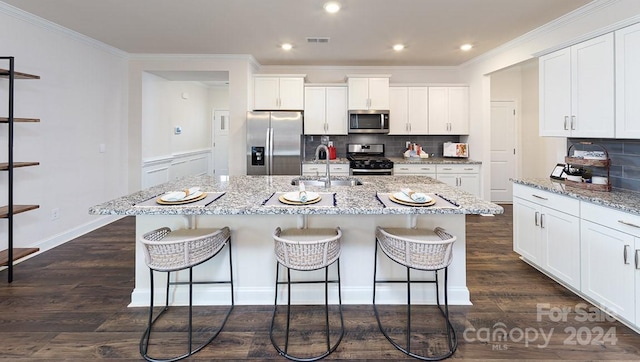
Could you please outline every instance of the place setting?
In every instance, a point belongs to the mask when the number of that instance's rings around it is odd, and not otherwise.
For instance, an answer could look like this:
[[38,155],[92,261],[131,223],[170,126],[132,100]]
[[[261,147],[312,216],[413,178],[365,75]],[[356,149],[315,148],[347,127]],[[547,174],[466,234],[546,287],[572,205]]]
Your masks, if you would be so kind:
[[261,204],[264,206],[302,206],[306,205],[323,206],[336,206],[335,193],[328,192],[326,193],[320,193],[306,190],[305,187],[304,182],[300,182],[298,191],[286,192],[275,192]]
[[225,192],[207,192],[201,191],[199,187],[193,187],[177,191],[170,191],[137,204],[134,206],[159,206],[157,205],[176,206],[186,205],[193,206],[207,206],[225,194]]
[[376,195],[378,199],[383,205],[385,207],[426,207],[449,208],[459,208],[459,206],[437,194],[433,193],[426,193],[413,191],[409,188],[403,188],[399,191],[390,193],[377,193]]

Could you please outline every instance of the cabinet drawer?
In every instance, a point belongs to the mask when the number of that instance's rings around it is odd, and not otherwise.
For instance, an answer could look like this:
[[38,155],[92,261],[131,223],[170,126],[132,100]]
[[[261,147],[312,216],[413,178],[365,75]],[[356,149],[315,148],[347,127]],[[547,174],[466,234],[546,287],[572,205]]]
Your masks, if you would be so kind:
[[435,165],[429,164],[395,164],[394,167],[394,175],[405,175],[409,174],[416,175],[416,174],[421,175],[435,175],[436,171]]
[[452,165],[446,164],[448,165],[437,165],[437,173],[440,174],[453,173],[457,174],[472,173],[479,173],[479,165],[473,164],[458,164]]
[[326,165],[322,164],[303,164],[302,166],[302,170],[303,174],[313,174],[320,173],[324,175],[326,172]]
[[581,202],[581,218],[625,233],[640,237],[640,215],[631,214],[626,212],[613,209],[608,207],[602,206],[587,202]]
[[330,164],[330,171],[332,175],[337,175],[335,176],[342,175],[348,175],[349,173],[349,164]]
[[526,186],[513,183],[513,196],[533,202],[571,215],[578,216],[580,215],[580,202],[579,200],[549,192]]

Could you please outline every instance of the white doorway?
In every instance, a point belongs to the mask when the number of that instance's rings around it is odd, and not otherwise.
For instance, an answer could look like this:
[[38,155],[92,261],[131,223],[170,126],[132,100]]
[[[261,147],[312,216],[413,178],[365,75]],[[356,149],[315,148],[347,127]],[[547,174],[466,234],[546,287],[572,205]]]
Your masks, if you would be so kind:
[[228,162],[229,158],[229,125],[230,119],[228,110],[214,110],[213,113],[212,141],[213,139],[212,150],[213,174],[217,176],[224,175],[229,175],[229,166]]
[[491,202],[512,203],[512,183],[509,178],[516,178],[516,106],[514,101],[491,101]]

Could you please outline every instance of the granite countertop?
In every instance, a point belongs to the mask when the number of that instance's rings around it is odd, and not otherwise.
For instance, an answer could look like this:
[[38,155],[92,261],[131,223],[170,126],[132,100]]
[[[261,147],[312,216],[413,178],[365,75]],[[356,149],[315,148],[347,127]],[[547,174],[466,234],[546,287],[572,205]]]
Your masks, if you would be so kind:
[[452,158],[436,157],[422,158],[414,157],[410,158],[398,157],[388,157],[392,162],[399,164],[480,164],[483,162],[465,158]]
[[[346,158],[338,157],[338,158],[331,160],[329,160],[330,164],[348,164],[351,162]],[[320,160],[310,159],[306,159],[301,162],[304,164],[326,164],[326,160],[324,159]]]
[[563,181],[554,180],[549,178],[527,178],[523,179],[510,179],[515,183],[536,188],[542,190],[547,191],[581,200],[631,213],[640,215],[640,193],[618,189],[614,189],[610,192],[594,191],[565,185]]
[[[96,215],[238,215],[261,214],[343,214],[347,215],[370,214],[499,214],[504,211],[501,206],[479,199],[471,194],[424,176],[361,176],[355,177],[364,184],[359,186],[334,186],[330,188],[306,186],[307,191],[324,192],[335,192],[336,205],[332,207],[308,205],[300,206],[263,206],[263,202],[276,192],[284,192],[297,191],[299,187],[291,185],[292,178],[300,178],[304,180],[318,179],[314,177],[286,176],[233,176],[222,178],[207,176],[192,176],[146,189],[90,208],[88,213]],[[436,193],[446,199],[454,202],[461,207],[457,208],[406,207],[399,205],[395,207],[384,207],[375,194],[397,192],[404,187],[408,187],[417,192]],[[207,206],[173,205],[135,206],[136,204],[159,196],[169,191],[184,189],[197,186],[206,192],[225,192],[225,195]],[[337,180],[355,178],[344,176],[331,178]]]

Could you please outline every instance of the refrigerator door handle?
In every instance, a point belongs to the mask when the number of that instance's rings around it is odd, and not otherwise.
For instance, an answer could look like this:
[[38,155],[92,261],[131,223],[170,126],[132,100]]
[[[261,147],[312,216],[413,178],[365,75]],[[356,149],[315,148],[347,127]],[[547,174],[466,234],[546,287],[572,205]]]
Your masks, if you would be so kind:
[[264,156],[265,160],[266,174],[269,175],[270,173],[271,145],[270,132],[270,128],[266,128],[265,145],[265,152]]
[[273,132],[274,134],[273,128],[269,128],[268,130],[269,134],[269,164],[267,172],[268,175],[272,175],[273,173],[274,144],[273,139]]

